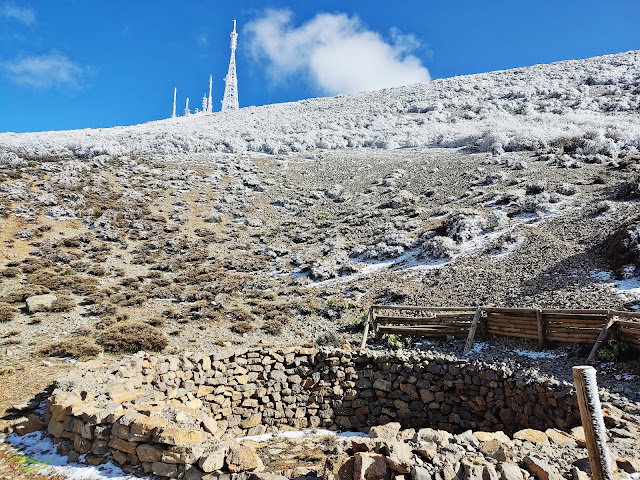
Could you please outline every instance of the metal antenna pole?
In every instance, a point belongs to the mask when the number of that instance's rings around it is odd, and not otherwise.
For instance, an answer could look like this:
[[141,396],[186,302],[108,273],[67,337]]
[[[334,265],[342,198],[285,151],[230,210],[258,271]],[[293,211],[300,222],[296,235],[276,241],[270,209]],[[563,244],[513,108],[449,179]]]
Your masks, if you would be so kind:
[[209,93],[207,107],[206,111],[209,113],[212,113],[212,75],[210,75],[209,89]]
[[177,87],[174,87],[174,91],[173,106],[172,118],[175,117],[176,117],[176,101]]

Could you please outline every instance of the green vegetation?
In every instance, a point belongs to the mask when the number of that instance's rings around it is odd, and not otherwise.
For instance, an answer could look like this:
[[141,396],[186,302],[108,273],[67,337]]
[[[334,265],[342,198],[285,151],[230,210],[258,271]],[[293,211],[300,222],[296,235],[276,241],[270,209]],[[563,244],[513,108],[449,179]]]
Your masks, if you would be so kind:
[[621,360],[630,349],[630,345],[614,340],[609,340],[606,345],[602,346],[598,351],[598,359],[611,362]]

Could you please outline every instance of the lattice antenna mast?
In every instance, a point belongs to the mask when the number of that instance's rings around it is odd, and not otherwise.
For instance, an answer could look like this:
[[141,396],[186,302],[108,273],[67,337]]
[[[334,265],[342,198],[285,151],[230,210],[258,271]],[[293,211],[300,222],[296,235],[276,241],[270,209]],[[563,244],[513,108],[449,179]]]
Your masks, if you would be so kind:
[[222,102],[222,111],[234,110],[239,108],[237,82],[235,56],[235,52],[237,45],[236,20],[234,18],[234,28],[230,35],[231,39],[230,47],[231,49],[231,54],[228,72],[224,80],[225,82],[225,90]]

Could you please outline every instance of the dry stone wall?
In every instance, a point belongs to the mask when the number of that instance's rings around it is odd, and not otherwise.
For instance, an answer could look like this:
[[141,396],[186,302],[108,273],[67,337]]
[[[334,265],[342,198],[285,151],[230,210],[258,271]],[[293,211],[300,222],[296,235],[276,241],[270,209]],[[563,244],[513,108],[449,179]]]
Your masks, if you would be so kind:
[[458,433],[466,430],[511,432],[526,428],[566,430],[579,422],[579,410],[570,385],[552,381],[540,382],[519,378],[505,367],[428,354],[406,356],[402,353],[330,349],[261,347],[240,350],[230,354],[149,355],[142,352],[110,364],[102,358],[88,364],[61,381],[46,404],[46,419],[49,433],[61,442],[60,452],[97,464],[110,457],[118,463],[168,477],[193,475],[222,470],[233,473],[261,469],[259,458],[234,441],[236,437],[274,431],[287,426],[301,428],[316,427],[340,430],[365,430],[372,426],[398,422],[405,428],[431,427]]

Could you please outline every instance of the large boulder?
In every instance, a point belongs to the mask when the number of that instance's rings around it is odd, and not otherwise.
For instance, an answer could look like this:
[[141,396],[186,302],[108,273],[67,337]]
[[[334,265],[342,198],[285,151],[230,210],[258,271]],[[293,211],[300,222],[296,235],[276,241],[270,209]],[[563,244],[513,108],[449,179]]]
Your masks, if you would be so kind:
[[51,309],[54,303],[57,299],[57,296],[52,294],[46,294],[42,295],[37,295],[29,297],[26,300],[27,308],[29,313],[33,313],[52,310]]

